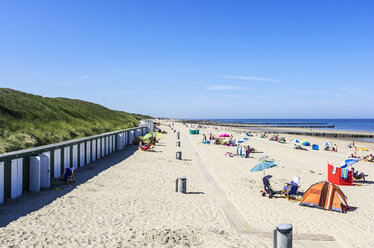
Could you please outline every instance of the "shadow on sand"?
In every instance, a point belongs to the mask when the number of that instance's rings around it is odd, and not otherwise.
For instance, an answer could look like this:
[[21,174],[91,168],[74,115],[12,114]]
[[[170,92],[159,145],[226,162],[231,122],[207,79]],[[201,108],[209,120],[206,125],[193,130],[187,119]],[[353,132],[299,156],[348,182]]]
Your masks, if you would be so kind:
[[[21,217],[38,210],[51,203],[58,198],[70,192],[80,185],[86,182],[112,166],[117,164],[134,154],[137,149],[137,146],[127,146],[124,150],[116,152],[107,157],[103,158],[81,168],[80,168],[74,172],[76,179],[75,183],[68,185],[60,185],[57,179],[53,180],[51,189],[46,189],[39,192],[24,192],[24,195],[16,199],[7,199],[4,205],[0,206],[0,228],[6,226],[11,222],[16,220]],[[56,190],[56,188],[61,188],[60,190]]]

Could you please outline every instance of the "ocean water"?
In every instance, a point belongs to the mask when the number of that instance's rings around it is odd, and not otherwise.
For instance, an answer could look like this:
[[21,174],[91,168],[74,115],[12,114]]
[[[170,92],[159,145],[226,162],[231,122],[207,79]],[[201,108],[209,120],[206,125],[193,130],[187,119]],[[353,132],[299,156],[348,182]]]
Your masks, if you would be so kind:
[[[330,126],[334,125],[334,128],[327,128],[330,130],[334,130],[334,129],[338,130],[361,131],[374,132],[374,119],[208,119],[212,121],[217,121],[231,123],[259,124],[266,126],[267,125],[272,125],[272,126],[276,125],[281,127],[286,125],[299,126],[326,126],[326,125]],[[320,128],[321,127],[315,127]]]

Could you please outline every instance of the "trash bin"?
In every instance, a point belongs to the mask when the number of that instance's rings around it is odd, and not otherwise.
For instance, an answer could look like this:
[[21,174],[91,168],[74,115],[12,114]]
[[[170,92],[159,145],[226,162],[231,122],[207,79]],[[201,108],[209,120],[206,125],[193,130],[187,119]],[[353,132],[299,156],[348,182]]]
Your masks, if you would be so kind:
[[176,153],[176,159],[181,160],[182,158],[182,153],[183,152],[179,151],[177,152]]
[[293,228],[291,224],[281,224],[277,226],[277,227],[274,231],[274,235],[273,239],[274,244],[274,248],[292,248],[292,228]]
[[186,178],[184,177],[180,177],[176,179],[176,192],[185,193],[186,193]]

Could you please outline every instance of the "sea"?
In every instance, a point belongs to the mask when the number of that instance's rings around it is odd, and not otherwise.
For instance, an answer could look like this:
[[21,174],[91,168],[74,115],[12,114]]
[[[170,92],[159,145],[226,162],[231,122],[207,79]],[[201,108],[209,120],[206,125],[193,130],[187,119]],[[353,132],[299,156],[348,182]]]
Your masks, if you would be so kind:
[[359,131],[374,132],[374,119],[208,119],[211,121],[216,121],[230,123],[255,124],[259,124],[263,126],[280,126],[278,127],[287,126],[307,126],[313,128],[313,126],[321,130],[321,126],[335,126],[332,128],[326,128],[331,130],[335,129],[338,130]]
[[[208,120],[230,123],[255,124],[263,126],[273,126],[280,127],[291,126],[295,127],[300,126],[308,126],[310,128],[336,130],[360,131],[367,132],[374,132],[374,119],[210,119]],[[374,142],[374,139],[363,139],[362,141]]]

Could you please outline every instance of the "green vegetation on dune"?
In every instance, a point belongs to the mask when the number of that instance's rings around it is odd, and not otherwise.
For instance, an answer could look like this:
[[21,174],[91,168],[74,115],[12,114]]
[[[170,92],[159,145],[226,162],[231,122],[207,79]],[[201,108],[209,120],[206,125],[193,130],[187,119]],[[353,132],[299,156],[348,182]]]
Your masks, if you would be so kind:
[[84,101],[64,98],[49,98],[25,93],[5,88],[0,88],[0,153],[8,152],[32,147],[54,143],[72,139],[84,137],[138,126],[139,120],[149,117],[143,115],[126,113],[126,112],[111,110],[100,105]]

